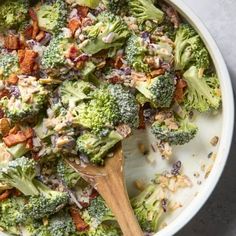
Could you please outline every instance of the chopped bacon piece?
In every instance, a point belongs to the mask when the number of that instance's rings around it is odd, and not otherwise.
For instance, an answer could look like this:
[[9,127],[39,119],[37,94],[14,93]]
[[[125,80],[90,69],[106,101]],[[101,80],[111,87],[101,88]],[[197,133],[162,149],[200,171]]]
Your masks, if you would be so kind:
[[26,148],[29,149],[33,149],[33,139],[31,138],[27,140],[26,144]]
[[28,128],[22,132],[24,133],[24,134],[27,139],[29,139],[33,137],[34,136],[34,132],[32,128]]
[[177,80],[176,88],[175,92],[174,97],[177,102],[182,102],[184,98],[184,91],[187,86],[187,83],[182,79],[178,79],[180,80]]
[[0,99],[4,97],[9,97],[10,95],[9,90],[5,89],[1,90],[0,91]]
[[35,12],[33,8],[30,8],[29,10],[29,14],[32,20],[34,21],[38,21],[36,12]]
[[5,190],[4,192],[0,194],[0,201],[4,201],[4,200],[8,199],[11,194],[11,190]]
[[18,50],[18,59],[20,64],[23,62],[25,54],[25,50],[21,49],[22,50]]
[[79,19],[75,18],[74,18],[70,20],[68,26],[68,27],[74,35],[74,33],[75,33],[77,29],[81,26],[81,23]]
[[69,51],[67,57],[68,55],[68,59],[69,58],[73,61],[77,58],[78,54],[79,51],[77,47],[73,45],[73,46],[70,47]]
[[4,118],[0,119],[0,130],[3,136],[7,136],[9,134],[10,128],[10,123],[8,119],[7,118]]
[[121,84],[123,82],[120,76],[116,75],[117,76],[114,76],[108,79],[109,83],[116,84]]
[[11,74],[7,80],[7,83],[12,85],[16,85],[17,84],[19,79],[17,75],[15,74]]
[[0,107],[0,119],[4,117],[4,113],[2,109]]
[[13,190],[12,188],[12,195],[17,197],[21,195],[22,193],[18,190],[14,188]]
[[17,145],[17,144],[25,142],[27,139],[24,133],[25,132],[19,131],[15,134],[11,134],[3,138],[2,138],[4,142],[7,146],[7,147],[11,147]]
[[70,207],[70,214],[75,225],[77,231],[82,232],[88,229],[89,227],[89,225],[82,219],[80,214],[78,210],[74,207]]
[[4,39],[4,47],[11,50],[15,50],[19,49],[20,43],[18,36],[10,34],[11,35],[6,36]]
[[17,125],[15,125],[9,132],[9,134],[16,134],[19,130],[20,132],[20,127]]
[[40,31],[36,37],[37,38],[35,38],[37,42],[39,42],[45,37],[46,33],[44,31]]
[[144,108],[140,106],[139,115],[139,125],[138,129],[145,129],[146,125],[145,124],[144,112]]
[[118,56],[117,56],[115,60],[114,65],[116,69],[120,69],[123,65],[123,63],[121,59],[122,59],[122,56],[120,55]]
[[79,6],[77,10],[78,10],[78,14],[81,18],[85,18],[88,14],[89,10],[89,8],[84,6]]
[[[22,50],[19,50],[18,55],[20,63],[20,68],[22,73],[25,74],[30,74],[34,71],[34,67],[36,63],[35,61],[36,57],[37,59],[38,53],[31,50],[26,49],[23,57],[23,53]],[[23,60],[21,59],[23,58]]]
[[32,39],[36,39],[36,37],[38,34],[40,30],[38,24],[38,22],[37,21],[33,21],[33,28],[32,35]]
[[26,39],[31,39],[32,37],[33,30],[33,26],[32,25],[28,25],[25,29],[23,33]]
[[158,69],[151,72],[150,74],[153,78],[157,76],[165,74],[165,69],[161,68],[162,69]]

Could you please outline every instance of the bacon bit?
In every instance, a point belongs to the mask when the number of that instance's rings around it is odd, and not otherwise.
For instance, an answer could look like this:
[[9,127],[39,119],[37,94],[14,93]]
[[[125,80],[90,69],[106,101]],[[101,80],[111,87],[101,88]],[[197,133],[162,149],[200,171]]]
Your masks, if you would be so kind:
[[184,91],[187,86],[187,83],[182,79],[178,79],[180,80],[177,80],[176,88],[174,96],[174,99],[178,102],[182,102],[184,98]]
[[141,105],[140,107],[139,114],[139,125],[138,129],[145,129],[146,125],[145,124],[145,120],[143,112],[144,114],[144,109]]
[[75,225],[76,229],[78,232],[82,232],[88,229],[89,227],[89,225],[82,219],[80,214],[78,210],[74,207],[70,207],[70,214]]
[[157,76],[165,74],[165,69],[161,68],[162,69],[158,69],[151,72],[150,74],[152,78],[157,77]]
[[20,43],[18,36],[10,34],[11,35],[6,36],[4,39],[4,47],[11,50],[15,50],[19,49]]
[[36,161],[38,161],[40,158],[39,154],[37,153],[39,152],[31,152],[32,156],[32,158]]
[[20,127],[17,125],[15,125],[11,130],[10,128],[9,134],[16,134],[19,130],[20,132]]
[[22,50],[18,50],[18,59],[20,64],[23,62],[25,54],[25,50],[21,49]]
[[120,56],[117,56],[115,60],[114,65],[116,69],[120,69],[123,65],[123,63],[121,59],[122,59],[122,55],[118,55]]
[[113,76],[113,77],[108,79],[109,83],[116,84],[121,84],[123,82],[120,76],[116,75],[117,76]]
[[36,37],[38,34],[40,30],[39,25],[38,27],[38,22],[37,21],[33,21],[33,28],[32,35],[32,39],[36,39]]
[[33,26],[32,25],[28,25],[24,31],[23,33],[26,39],[31,39],[32,37],[33,30]]
[[6,190],[1,194],[0,195],[0,201],[3,201],[7,199],[7,197],[8,199],[11,194],[11,190]]
[[79,61],[76,63],[76,67],[78,70],[83,69],[83,68],[85,64],[85,62],[83,61]]
[[4,113],[2,109],[0,109],[0,119],[4,117]]
[[85,18],[88,14],[89,10],[89,8],[84,6],[80,6],[76,9],[78,10],[78,14],[81,18]]
[[130,135],[132,131],[129,125],[123,124],[122,124],[118,126],[117,125],[116,130],[119,134],[125,138],[129,136]]
[[69,58],[73,61],[77,58],[78,54],[79,51],[77,47],[73,45],[74,46],[71,46],[69,50],[68,57]]
[[[26,49],[24,54],[24,58],[23,56],[23,52],[19,52],[18,55],[20,63],[20,68],[22,73],[25,74],[30,74],[34,71],[34,67],[36,63],[35,64],[35,60],[38,55],[38,53],[33,51],[34,50],[30,50]],[[23,57],[23,61],[22,59]]]
[[30,8],[29,10],[29,14],[32,20],[37,22],[38,21],[36,12],[35,12],[33,8]]
[[71,31],[73,35],[74,35],[74,34],[76,31],[81,25],[81,23],[79,19],[75,18],[74,18],[70,20],[68,26],[68,27]]
[[15,74],[11,74],[7,80],[6,82],[9,84],[14,85],[16,85],[17,84],[19,79],[17,75]]
[[29,139],[33,137],[34,136],[34,132],[32,128],[27,128],[27,129],[23,131],[24,135],[25,135],[26,139]]
[[36,37],[37,38],[35,38],[37,42],[40,42],[45,36],[46,35],[44,31],[40,31]]
[[14,188],[13,190],[12,188],[12,195],[17,197],[21,195],[22,193],[18,190]]
[[94,189],[93,188],[91,195],[89,197],[90,200],[92,200],[98,197],[99,196],[98,192]]
[[22,131],[19,131],[15,134],[11,134],[3,138],[2,138],[4,142],[7,146],[7,147],[11,147],[17,145],[17,144],[25,142],[27,139],[25,135]]
[[8,119],[7,118],[4,118],[0,119],[0,130],[3,136],[7,136],[9,134],[10,128],[10,123]]
[[1,90],[0,91],[0,99],[4,97],[8,97],[9,99],[10,95],[9,90],[5,89]]
[[31,138],[27,140],[26,144],[26,148],[30,150],[33,149],[33,139]]

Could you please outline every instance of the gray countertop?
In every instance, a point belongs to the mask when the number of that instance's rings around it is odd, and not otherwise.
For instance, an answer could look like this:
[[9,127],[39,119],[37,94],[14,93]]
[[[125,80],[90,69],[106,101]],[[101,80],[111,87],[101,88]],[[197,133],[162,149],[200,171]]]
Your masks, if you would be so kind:
[[[228,161],[220,181],[212,195],[205,205],[189,224],[184,227],[176,236],[236,236],[236,146],[235,148],[236,140],[236,131],[235,133]],[[231,80],[236,90],[236,0],[183,0],[199,17],[205,24],[216,41],[226,61],[231,76]]]

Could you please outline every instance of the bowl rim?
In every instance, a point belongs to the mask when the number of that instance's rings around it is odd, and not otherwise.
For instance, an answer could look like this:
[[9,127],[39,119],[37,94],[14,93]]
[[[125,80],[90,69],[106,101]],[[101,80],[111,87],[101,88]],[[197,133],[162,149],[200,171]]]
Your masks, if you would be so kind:
[[222,102],[223,106],[222,113],[222,129],[220,137],[220,142],[218,150],[216,159],[212,170],[200,192],[197,195],[191,202],[180,214],[176,219],[164,228],[154,235],[157,236],[168,236],[173,235],[176,233],[192,219],[206,202],[215,188],[221,176],[225,166],[229,153],[233,136],[234,124],[234,101],[233,90],[229,73],[226,64],[220,51],[215,41],[209,32],[206,27],[194,12],[181,0],[164,0],[169,4],[175,8],[198,32],[202,38],[208,49],[211,56],[219,78],[220,80],[222,95]]

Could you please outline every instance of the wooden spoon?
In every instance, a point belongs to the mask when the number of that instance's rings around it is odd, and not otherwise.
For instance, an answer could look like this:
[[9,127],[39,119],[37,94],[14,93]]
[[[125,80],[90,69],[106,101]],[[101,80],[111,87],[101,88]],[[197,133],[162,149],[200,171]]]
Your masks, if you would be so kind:
[[97,166],[89,164],[83,164],[79,165],[72,161],[66,160],[71,167],[75,170],[80,173],[82,177],[94,187],[99,193],[103,197],[107,204],[114,214],[120,226],[124,236],[143,236],[143,233],[140,227],[132,209],[127,192],[126,185],[124,179],[124,160],[121,143],[115,149],[113,157],[107,158],[104,166]]

